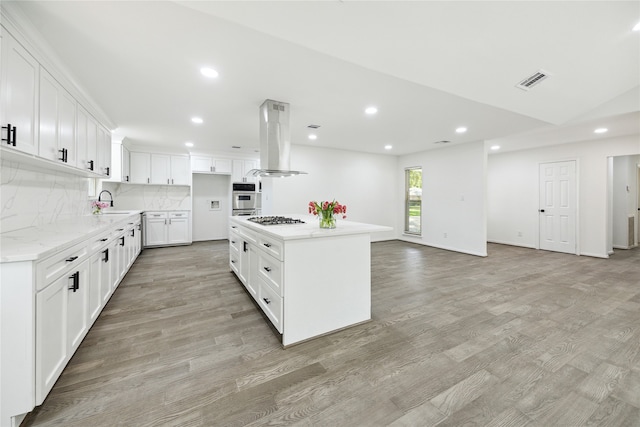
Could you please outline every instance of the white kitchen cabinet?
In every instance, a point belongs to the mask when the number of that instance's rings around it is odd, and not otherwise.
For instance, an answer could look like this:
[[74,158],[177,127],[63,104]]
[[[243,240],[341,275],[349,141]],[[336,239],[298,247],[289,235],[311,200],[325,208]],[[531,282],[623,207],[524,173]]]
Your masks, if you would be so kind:
[[191,240],[189,234],[189,212],[169,212],[168,231],[167,236],[169,245],[189,243]]
[[111,175],[111,150],[112,144],[110,131],[98,123],[97,128],[96,144],[97,142],[97,159],[98,165],[97,172],[104,177],[109,178]]
[[191,173],[202,173],[221,174],[230,175],[232,172],[232,161],[229,159],[216,159],[212,157],[204,156],[191,156]]
[[170,173],[171,185],[190,185],[190,175],[191,177],[190,169],[189,156],[183,156],[171,155],[170,158]]
[[97,174],[99,173],[98,154],[98,139],[97,141],[98,124],[96,120],[89,114],[87,114],[87,155],[88,161],[87,170]]
[[36,329],[35,333],[36,341],[36,374],[36,405],[41,404],[66,365],[68,359],[67,344],[67,299],[68,289],[71,282],[68,275],[64,275],[36,294]]
[[100,251],[92,255],[89,261],[90,276],[91,276],[88,288],[87,304],[88,304],[87,310],[89,322],[91,324],[97,319],[102,307],[102,284],[103,268],[102,266],[105,255],[108,256],[108,250],[104,248],[104,251]]
[[170,184],[171,174],[171,162],[170,155],[158,154],[151,154],[150,157],[151,172],[150,175],[150,184],[168,185]]
[[246,173],[253,169],[257,169],[259,164],[260,163],[256,160],[238,159],[234,159],[232,163],[232,182],[256,182],[258,178],[251,176],[246,177]]
[[89,265],[89,261],[85,261],[73,270],[73,275],[68,276],[71,282],[68,289],[67,296],[67,335],[68,352],[71,356],[75,351],[88,331],[88,322],[89,318],[88,311],[88,299],[90,283]]
[[89,113],[80,105],[78,105],[76,115],[76,154],[77,152],[76,164],[79,169],[89,170],[90,163],[88,142],[88,121]]
[[131,151],[130,154],[130,174],[131,178],[130,182],[136,184],[146,184],[150,183],[151,171],[151,157],[150,153],[135,152]]
[[120,144],[121,150],[120,154],[121,156],[121,182],[130,182],[130,153],[128,149],[124,145]]
[[190,212],[186,211],[156,211],[154,212],[145,212],[144,217],[144,247],[179,245],[188,244],[192,243],[190,223]]
[[39,65],[35,58],[20,45],[4,28],[0,26],[1,48],[0,75],[0,116],[2,145],[27,153],[38,155],[38,111]]
[[76,101],[45,69],[40,67],[39,116],[39,156],[46,159],[67,164],[73,167],[77,167],[76,130]]

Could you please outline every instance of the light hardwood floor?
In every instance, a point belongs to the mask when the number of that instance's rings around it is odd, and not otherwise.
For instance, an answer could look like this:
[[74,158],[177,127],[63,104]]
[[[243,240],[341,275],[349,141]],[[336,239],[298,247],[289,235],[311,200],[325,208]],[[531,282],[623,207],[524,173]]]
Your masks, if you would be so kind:
[[81,345],[43,405],[29,415],[23,426],[240,426],[245,425],[364,426],[640,426],[640,249],[618,251],[607,260],[490,244],[487,259],[396,241],[372,243],[372,321],[283,350],[276,336],[235,277],[229,272],[227,241],[198,243],[191,246],[144,250]]

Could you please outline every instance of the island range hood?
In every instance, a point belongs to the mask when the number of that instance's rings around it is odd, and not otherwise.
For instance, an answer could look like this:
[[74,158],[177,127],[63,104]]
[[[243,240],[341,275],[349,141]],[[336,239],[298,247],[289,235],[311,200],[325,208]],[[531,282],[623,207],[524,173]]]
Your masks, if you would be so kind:
[[261,106],[259,111],[260,121],[260,153],[261,169],[252,169],[245,174],[249,176],[272,177],[285,177],[303,174],[307,172],[296,171],[290,170],[290,143],[289,104],[287,103],[270,100],[265,100]]

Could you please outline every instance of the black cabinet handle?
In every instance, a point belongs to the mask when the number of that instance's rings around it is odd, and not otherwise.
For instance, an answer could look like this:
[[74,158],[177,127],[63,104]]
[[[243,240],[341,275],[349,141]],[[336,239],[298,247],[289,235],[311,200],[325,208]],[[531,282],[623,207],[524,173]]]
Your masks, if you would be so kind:
[[231,243],[234,244],[237,242],[232,240]]
[[102,260],[104,262],[108,262],[109,260],[109,250],[108,248],[101,252],[105,255],[104,256]]
[[11,124],[7,124],[7,126],[2,126],[2,129],[7,129],[7,136],[6,138],[2,138],[2,141],[7,143],[9,145],[16,146],[16,130],[17,128],[12,126]]
[[271,268],[267,267],[263,267],[264,270],[268,272],[271,272],[272,271]]
[[133,229],[130,230],[131,232],[130,236],[133,237],[135,236],[135,230]]
[[243,242],[243,251],[246,252],[248,251],[248,244],[247,242]]
[[93,160],[89,160],[88,162],[89,166],[88,165],[88,170],[93,171],[94,169],[94,162]]
[[129,182],[129,176],[128,174],[125,178],[125,181],[128,182]]
[[270,304],[271,301],[267,298],[263,298],[263,300],[264,300],[266,304]]
[[544,209],[540,209],[539,211],[540,213],[544,213],[546,211]]
[[268,243],[263,243],[264,246],[268,248],[270,248],[272,245]]
[[72,292],[76,292],[79,288],[79,271],[77,271],[71,276],[69,276],[69,279],[72,279],[72,284],[68,289],[74,291]]
[[108,176],[110,175],[110,167],[106,167],[105,169],[106,171],[105,175]]
[[125,246],[125,237],[123,236],[121,237],[120,238],[120,246]]
[[78,257],[79,256],[73,256],[71,257],[67,259],[66,258],[66,262],[71,262],[75,261]]
[[63,148],[57,151],[61,153],[61,157],[57,159],[60,160],[65,163],[69,162],[68,161],[68,150],[65,148]]
[[231,263],[234,264],[237,262],[235,260],[231,260]]
[[108,240],[108,238],[104,238],[99,240],[103,242]]
[[119,232],[125,230],[123,229],[116,229],[118,230],[115,230]]

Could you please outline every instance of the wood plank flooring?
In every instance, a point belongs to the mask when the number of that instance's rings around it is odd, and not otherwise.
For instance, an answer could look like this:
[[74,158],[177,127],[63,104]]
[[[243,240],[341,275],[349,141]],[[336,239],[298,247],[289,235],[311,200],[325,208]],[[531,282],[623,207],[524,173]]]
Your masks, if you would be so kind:
[[240,284],[229,271],[227,241],[197,243],[190,246],[144,250],[77,351],[45,402],[27,417],[22,426],[257,426],[269,425],[342,426],[640,426],[640,249],[618,251],[607,260],[490,244],[487,259],[396,241],[372,243],[372,322],[285,349]]

